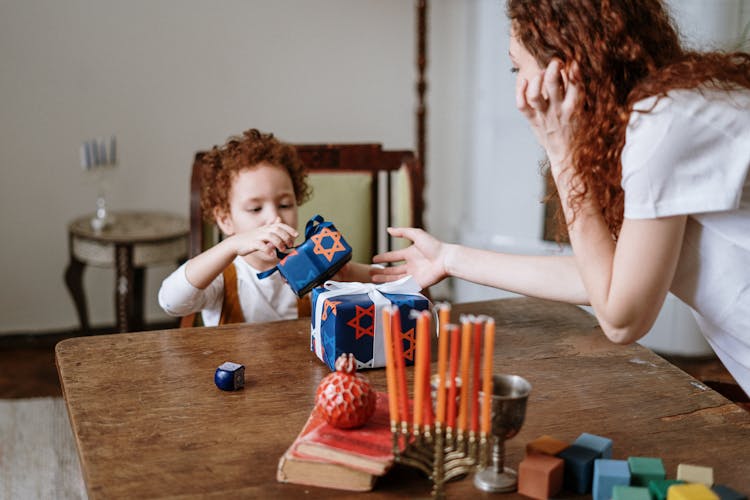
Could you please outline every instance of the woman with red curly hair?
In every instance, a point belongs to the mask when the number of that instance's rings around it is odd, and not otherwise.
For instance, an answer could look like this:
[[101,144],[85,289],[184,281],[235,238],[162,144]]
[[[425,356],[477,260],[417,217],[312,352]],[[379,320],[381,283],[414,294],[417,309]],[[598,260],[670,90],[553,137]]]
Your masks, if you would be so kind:
[[591,305],[605,334],[614,342],[626,344],[638,340],[651,329],[669,290],[693,309],[706,339],[743,389],[750,394],[750,121],[750,53],[691,52],[683,48],[662,0],[508,0],[507,12],[511,22],[510,57],[517,75],[516,102],[545,151],[558,193],[573,252],[573,256],[522,256],[497,253],[443,243],[422,231],[410,228],[390,228],[391,234],[414,241],[410,247],[376,257],[376,262],[404,262],[381,272],[375,279],[383,282],[409,273],[425,287],[450,276],[541,298]]

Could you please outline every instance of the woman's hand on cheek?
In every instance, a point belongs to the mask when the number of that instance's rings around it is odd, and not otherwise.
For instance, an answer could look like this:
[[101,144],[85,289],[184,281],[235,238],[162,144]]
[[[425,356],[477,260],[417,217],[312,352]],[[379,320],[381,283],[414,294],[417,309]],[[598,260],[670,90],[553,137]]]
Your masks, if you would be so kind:
[[528,81],[520,78],[516,87],[516,105],[521,112],[527,118],[538,141],[545,150],[552,166],[554,175],[564,168],[569,159],[569,146],[572,135],[571,124],[571,117],[579,97],[579,90],[574,78],[570,78],[570,72],[577,72],[575,64],[568,74],[563,73],[561,62],[554,58],[546,68]]

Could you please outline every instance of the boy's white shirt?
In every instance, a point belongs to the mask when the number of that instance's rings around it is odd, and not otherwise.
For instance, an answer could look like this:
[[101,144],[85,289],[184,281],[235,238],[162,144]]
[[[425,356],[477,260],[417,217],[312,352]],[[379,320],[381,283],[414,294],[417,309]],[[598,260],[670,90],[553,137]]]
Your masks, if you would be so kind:
[[[688,215],[681,253],[671,291],[691,307],[707,340],[744,390],[750,394],[750,176],[750,90],[744,89],[729,93],[704,89],[702,93],[696,90],[675,90],[662,99],[649,114],[633,113],[627,130],[625,146],[622,153],[622,186],[625,192],[625,218],[636,219]],[[655,98],[648,98],[636,104],[635,109],[650,109]]]
[[[297,297],[279,273],[275,273],[262,280],[257,278],[258,271],[248,264],[242,257],[238,256],[232,261],[237,271],[237,281],[239,302],[246,322],[253,323],[291,319],[296,319],[298,315]],[[217,326],[220,318],[223,300],[224,280],[221,274],[202,290],[192,285],[187,279],[185,272],[185,263],[164,280],[158,294],[159,304],[170,316],[182,316],[201,310],[203,322],[205,326]]]

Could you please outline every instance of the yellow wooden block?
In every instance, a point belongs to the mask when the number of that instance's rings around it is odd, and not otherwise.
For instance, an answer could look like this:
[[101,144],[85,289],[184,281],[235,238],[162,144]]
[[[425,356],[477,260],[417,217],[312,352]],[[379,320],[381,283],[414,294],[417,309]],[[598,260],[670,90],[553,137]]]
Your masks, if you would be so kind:
[[713,468],[704,466],[684,464],[679,464],[677,468],[677,479],[682,480],[688,483],[701,483],[707,486],[712,486],[714,482],[713,475]]
[[555,456],[569,446],[570,444],[547,435],[543,435],[526,444],[526,454],[536,453]]
[[720,497],[708,488],[705,484],[699,483],[691,483],[687,484],[680,484],[670,486],[667,491],[667,500],[719,500]]

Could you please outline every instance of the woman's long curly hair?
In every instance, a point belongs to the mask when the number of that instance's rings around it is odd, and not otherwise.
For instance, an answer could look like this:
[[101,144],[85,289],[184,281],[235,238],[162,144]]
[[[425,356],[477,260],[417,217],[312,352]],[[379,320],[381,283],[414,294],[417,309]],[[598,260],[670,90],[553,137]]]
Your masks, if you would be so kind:
[[243,170],[253,168],[261,163],[265,163],[282,168],[288,173],[291,179],[297,204],[300,205],[309,199],[311,189],[308,184],[306,168],[300,160],[294,147],[279,140],[269,133],[263,133],[256,129],[251,129],[238,136],[230,137],[222,147],[216,146],[202,156],[202,176],[201,207],[204,219],[214,221],[215,211],[222,213],[229,213],[229,197],[232,183],[237,174]]
[[704,85],[728,90],[737,86],[750,87],[750,54],[739,52],[730,53],[689,51],[682,47],[678,33],[663,2],[659,0],[507,0],[507,12],[514,34],[543,68],[554,58],[559,58],[567,69],[576,61],[579,71],[580,99],[573,114],[572,161],[578,177],[569,203],[575,214],[587,195],[599,206],[613,236],[617,238],[623,221],[624,195],[621,185],[621,154],[625,141],[625,131],[635,102],[650,96],[664,97],[671,89],[689,89]]

